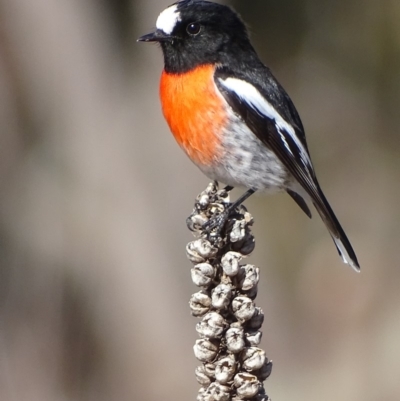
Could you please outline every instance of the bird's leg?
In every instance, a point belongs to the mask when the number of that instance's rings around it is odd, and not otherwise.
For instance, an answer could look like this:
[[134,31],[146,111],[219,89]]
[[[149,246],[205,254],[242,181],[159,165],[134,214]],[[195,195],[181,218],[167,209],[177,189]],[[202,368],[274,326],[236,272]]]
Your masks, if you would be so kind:
[[[221,231],[229,216],[232,211],[239,206],[248,198],[257,191],[253,189],[250,189],[246,192],[223,212],[220,214],[212,218],[206,223],[204,224],[203,228],[210,234],[212,230],[216,229],[217,236]],[[231,190],[233,188],[228,186],[225,190],[227,189]]]
[[237,200],[231,205],[230,204],[229,208],[226,210],[230,212],[229,213],[237,207],[239,206],[247,199],[253,194],[257,191],[253,189],[250,189],[246,192]]

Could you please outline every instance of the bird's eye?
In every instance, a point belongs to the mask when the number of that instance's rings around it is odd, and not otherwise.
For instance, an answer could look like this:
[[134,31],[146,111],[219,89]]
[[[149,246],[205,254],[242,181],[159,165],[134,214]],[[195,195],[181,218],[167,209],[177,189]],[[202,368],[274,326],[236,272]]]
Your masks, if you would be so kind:
[[190,23],[187,27],[186,29],[187,33],[193,36],[194,36],[200,33],[201,27],[202,26],[198,23]]

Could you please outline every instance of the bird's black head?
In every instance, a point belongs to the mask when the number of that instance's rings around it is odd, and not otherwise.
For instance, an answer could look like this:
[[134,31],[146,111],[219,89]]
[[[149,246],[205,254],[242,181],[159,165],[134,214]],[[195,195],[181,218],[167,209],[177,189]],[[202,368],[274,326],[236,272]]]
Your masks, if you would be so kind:
[[247,30],[240,17],[229,7],[208,1],[198,0],[184,0],[175,3],[163,11],[159,16],[156,24],[157,30],[150,34],[142,36],[138,41],[153,42],[159,42],[162,48],[164,56],[165,70],[170,73],[182,73],[204,64],[224,64],[232,62],[239,63],[241,59],[251,58],[255,53],[250,43]]

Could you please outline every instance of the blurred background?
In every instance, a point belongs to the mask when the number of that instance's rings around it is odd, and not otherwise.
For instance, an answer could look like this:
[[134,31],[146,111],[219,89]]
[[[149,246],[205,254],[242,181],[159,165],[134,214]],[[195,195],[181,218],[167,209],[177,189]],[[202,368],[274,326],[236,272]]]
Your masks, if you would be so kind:
[[[192,353],[197,319],[191,318],[187,302],[195,289],[190,280],[190,265],[185,256],[185,247],[192,237],[184,225],[196,195],[209,183],[176,145],[162,117],[158,97],[158,83],[163,61],[158,47],[135,42],[138,36],[153,30],[157,16],[173,0],[0,0],[0,401],[68,401],[195,400],[198,388],[193,372],[197,363]],[[263,270],[257,303],[265,311],[263,346],[274,363],[273,374],[266,383],[267,392],[274,400],[357,401],[398,401],[400,397],[400,213],[399,157],[400,145],[400,1],[390,0],[253,0],[224,2],[237,8],[249,25],[255,46],[294,100],[306,128],[309,146],[321,184],[357,252],[362,269],[361,275],[343,265],[325,228],[317,216],[310,221],[287,195],[254,196],[245,203],[255,218],[256,249],[249,261]]]

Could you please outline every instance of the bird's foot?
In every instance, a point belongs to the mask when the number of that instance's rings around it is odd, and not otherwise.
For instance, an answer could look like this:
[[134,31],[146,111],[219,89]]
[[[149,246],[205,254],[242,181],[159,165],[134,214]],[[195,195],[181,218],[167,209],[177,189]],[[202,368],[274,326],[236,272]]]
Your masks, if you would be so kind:
[[208,238],[213,237],[219,237],[229,217],[231,210],[230,206],[226,210],[219,214],[211,218],[204,224],[202,228],[206,233]]

